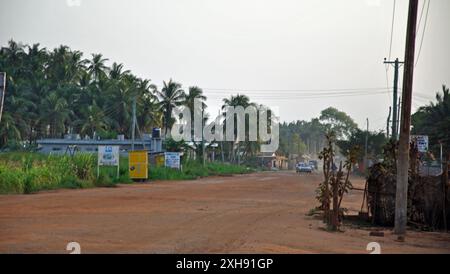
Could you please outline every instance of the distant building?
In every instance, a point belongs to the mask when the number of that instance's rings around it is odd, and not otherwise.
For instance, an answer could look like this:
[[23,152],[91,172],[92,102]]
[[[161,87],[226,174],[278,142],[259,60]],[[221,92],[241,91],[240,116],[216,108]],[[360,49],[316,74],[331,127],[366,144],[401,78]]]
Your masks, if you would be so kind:
[[[125,139],[123,135],[119,135],[117,139],[99,140],[101,139],[81,139],[78,134],[68,134],[62,139],[42,139],[37,141],[39,152],[47,154],[72,154],[77,152],[90,153],[97,153],[99,145],[108,146],[120,146],[120,153],[126,153],[132,149],[132,139]],[[144,134],[143,139],[135,139],[134,144],[135,150],[147,150],[152,154],[162,152],[162,140],[160,137],[154,138],[149,134]]]
[[283,156],[279,156],[274,153],[262,153],[261,155],[257,156],[261,164],[261,166],[263,166],[270,169],[283,170],[287,170],[289,167],[288,162],[289,162],[288,158],[287,158]]

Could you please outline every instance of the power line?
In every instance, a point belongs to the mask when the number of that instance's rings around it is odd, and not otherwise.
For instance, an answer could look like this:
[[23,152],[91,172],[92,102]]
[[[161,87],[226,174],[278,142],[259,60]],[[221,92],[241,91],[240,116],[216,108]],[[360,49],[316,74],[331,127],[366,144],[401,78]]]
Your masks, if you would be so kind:
[[347,92],[354,91],[356,92],[367,91],[386,90],[386,87],[371,87],[369,88],[342,88],[320,89],[251,89],[229,88],[201,88],[205,91],[214,92],[225,92],[229,91],[236,92],[292,92],[296,93],[301,92],[334,92],[332,91],[339,92]]
[[[350,97],[365,96],[376,95],[389,93],[389,91],[377,91],[379,92],[371,93],[367,93],[337,94],[328,94],[312,95],[314,94],[306,95],[286,95],[278,96],[274,95],[270,96],[258,95],[252,96],[252,99],[263,100],[271,100],[276,101],[283,100],[304,99],[313,99],[334,98]],[[213,94],[212,98],[213,97],[215,97],[219,99],[222,98],[220,94]]]
[[[393,43],[393,39],[395,23],[396,4],[396,0],[394,0],[393,3],[392,24],[391,22],[391,32],[389,46],[389,55],[388,53],[389,58],[387,59],[391,60],[392,50]],[[389,78],[388,74],[390,67],[387,63],[385,66],[386,84],[388,88],[389,86]]]
[[423,3],[420,16],[419,23],[418,23],[416,32],[418,32],[420,28],[423,17],[424,12],[425,8],[425,7],[427,0],[423,0]]
[[389,58],[387,59],[391,60],[392,47],[393,43],[393,39],[394,31],[395,21],[396,5],[396,0],[394,0],[393,5],[393,13],[392,17],[391,32],[390,42],[389,53]]
[[416,61],[415,65],[416,67],[419,61],[422,48],[424,40],[426,29],[428,18],[429,10],[431,1],[429,0],[428,1],[427,9],[426,13],[424,25],[421,40],[419,50]]
[[[249,92],[244,93],[236,92],[239,94],[244,94],[250,96],[267,96],[271,97],[288,96],[311,96],[332,95],[336,95],[359,94],[367,94],[379,92],[385,92],[390,91],[390,89],[380,88],[382,89],[370,90],[348,91],[339,91],[335,92],[327,91],[305,92],[301,93],[281,92],[271,92],[247,93]],[[228,92],[211,91],[206,93],[208,95],[230,95],[230,93]]]

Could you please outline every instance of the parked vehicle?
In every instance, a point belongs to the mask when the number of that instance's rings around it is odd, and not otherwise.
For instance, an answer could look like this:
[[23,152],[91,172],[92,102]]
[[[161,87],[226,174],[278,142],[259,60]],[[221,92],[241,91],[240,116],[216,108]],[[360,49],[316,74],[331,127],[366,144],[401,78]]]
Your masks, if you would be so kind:
[[297,164],[296,168],[296,172],[299,173],[311,173],[313,172],[313,168],[308,164],[304,163],[301,163]]
[[316,160],[311,160],[310,159],[309,164],[314,170],[318,170],[318,161]]

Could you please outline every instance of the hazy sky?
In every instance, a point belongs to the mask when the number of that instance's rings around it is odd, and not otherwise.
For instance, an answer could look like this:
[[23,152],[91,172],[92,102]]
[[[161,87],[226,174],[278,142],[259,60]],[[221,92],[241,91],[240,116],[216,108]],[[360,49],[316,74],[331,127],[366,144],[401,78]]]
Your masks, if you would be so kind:
[[[374,90],[387,88],[386,73],[383,58],[388,56],[393,2],[387,0],[162,0],[0,0],[0,45],[5,45],[10,38],[28,44],[38,43],[50,49],[63,44],[83,52],[89,58],[91,53],[101,53],[112,61],[120,62],[138,76],[149,79],[160,87],[163,80],[174,79],[186,87],[196,85],[203,88],[208,98],[209,112],[216,114],[222,98],[238,92],[248,94],[253,101],[280,108],[281,119],[287,121],[317,117],[322,109],[332,105],[350,114],[361,127],[365,127],[365,118],[370,118],[371,130],[384,129],[391,100],[391,95]],[[450,85],[450,0],[431,0],[426,31],[419,63],[416,68],[414,92],[419,94],[413,102],[414,109],[432,99],[443,83]],[[408,0],[397,0],[397,6],[392,56],[404,59],[405,37]],[[336,97],[332,90],[361,89],[375,95]],[[392,87],[393,69],[389,73],[389,87]],[[418,37],[418,48],[422,34],[420,30]],[[322,94],[310,96],[314,92]]]

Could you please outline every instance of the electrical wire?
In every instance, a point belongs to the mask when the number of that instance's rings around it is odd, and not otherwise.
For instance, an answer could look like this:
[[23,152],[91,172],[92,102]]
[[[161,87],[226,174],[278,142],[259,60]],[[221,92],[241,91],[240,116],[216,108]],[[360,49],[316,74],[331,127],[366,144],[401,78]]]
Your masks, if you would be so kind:
[[429,11],[431,0],[428,0],[427,10],[426,12],[424,24],[421,40],[419,49],[415,65],[416,67],[418,63],[420,58],[421,53],[424,40],[426,29],[428,18]]
[[381,90],[381,89],[385,90],[387,88],[383,87],[372,87],[368,88],[341,88],[319,89],[250,89],[228,88],[203,88],[204,91],[215,92],[222,92],[222,93],[227,91],[240,92],[293,92],[297,93],[302,92],[332,92],[334,91],[339,92],[354,91],[358,92],[362,91]]
[[[282,100],[305,99],[313,99],[334,98],[351,97],[366,96],[384,94],[391,92],[389,91],[376,91],[378,92],[368,93],[358,93],[336,94],[324,94],[316,95],[312,94],[304,95],[271,95],[267,96],[261,95],[252,96],[252,99],[263,100],[270,100],[277,101]],[[222,96],[218,94],[213,94],[212,98],[218,99],[222,98]]]
[[389,53],[389,60],[391,59],[392,49],[393,41],[394,29],[395,23],[396,5],[396,0],[394,0],[393,3],[393,13],[392,17],[391,32],[390,40]]
[[424,12],[425,8],[425,7],[427,0],[423,0],[423,3],[420,16],[419,22],[416,29],[416,32],[420,32],[419,31],[423,17]]

